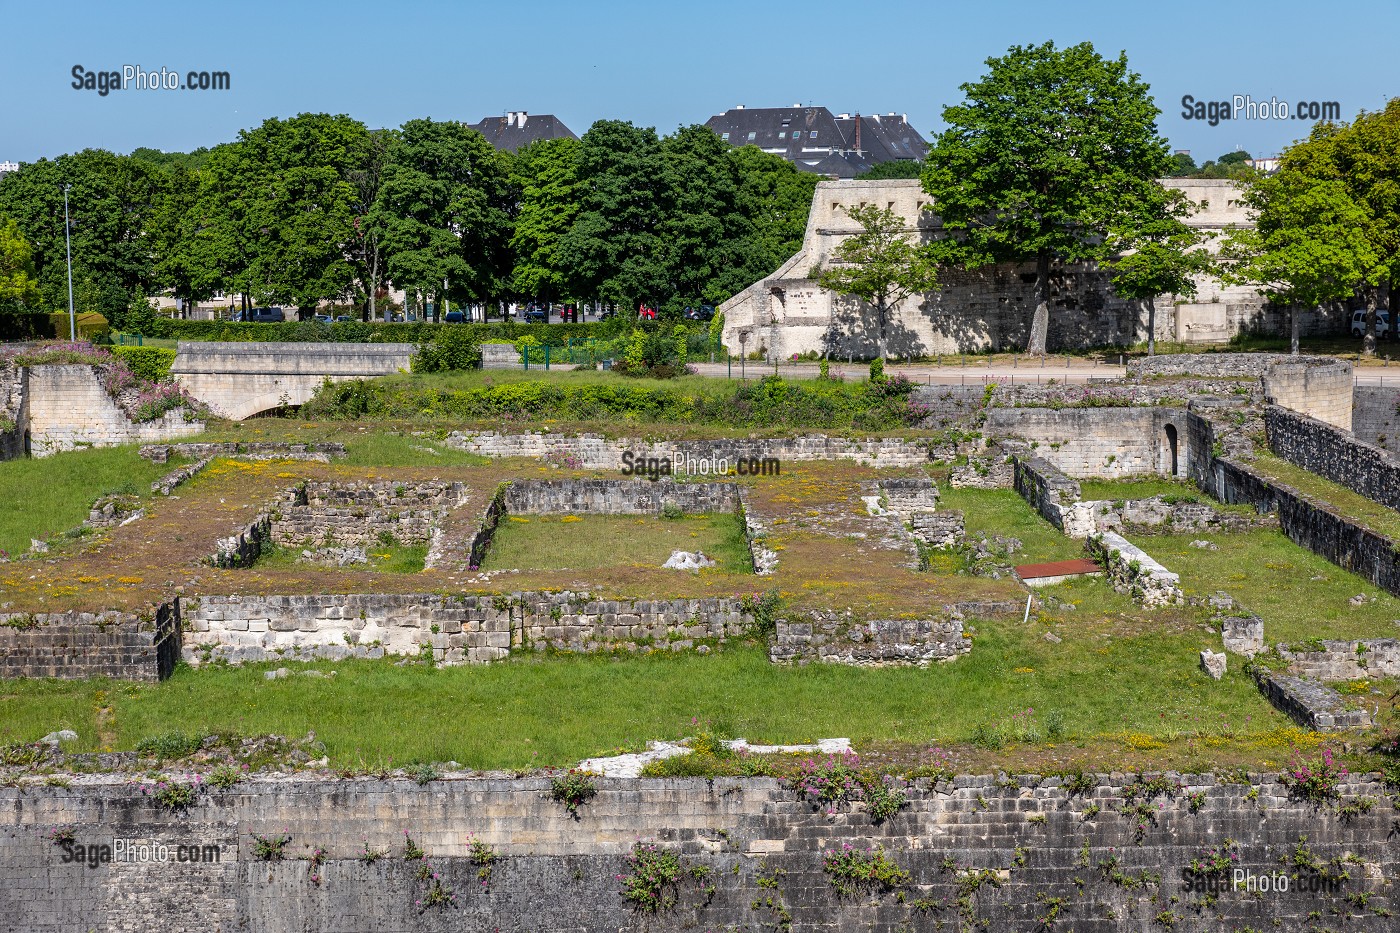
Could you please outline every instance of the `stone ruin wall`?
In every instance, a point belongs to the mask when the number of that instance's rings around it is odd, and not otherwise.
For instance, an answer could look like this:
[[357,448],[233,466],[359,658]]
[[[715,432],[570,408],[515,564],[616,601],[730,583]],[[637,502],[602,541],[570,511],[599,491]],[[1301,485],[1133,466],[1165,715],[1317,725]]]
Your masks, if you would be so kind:
[[[1345,928],[1363,933],[1389,933],[1400,866],[1386,789],[1373,775],[1350,776],[1340,790],[1348,803],[1367,797],[1382,804],[1348,819],[1292,797],[1275,774],[1252,774],[1238,784],[1203,775],[1165,775],[1173,794],[1152,796],[1150,823],[1128,811],[1131,775],[1091,775],[1088,788],[1071,792],[1058,777],[963,776],[911,786],[907,805],[878,825],[861,807],[817,807],[775,778],[602,779],[575,819],[552,797],[549,777],[452,778],[418,786],[410,779],[304,777],[247,781],[227,791],[205,790],[189,810],[167,811],[130,783],[98,779],[68,787],[0,787],[0,804],[9,815],[0,833],[0,932],[157,928],[169,933],[245,928],[270,933],[328,930],[355,933],[419,929],[554,933],[584,930],[734,930],[780,927],[799,933],[952,929],[1032,930],[1056,903],[1055,927],[1085,933],[1139,933],[1169,921],[1177,929],[1305,929],[1316,916],[1352,915]],[[64,864],[48,833],[65,826],[79,843],[109,843],[114,836],[198,847],[210,857],[170,864]],[[632,870],[626,858],[638,841],[675,853],[681,860],[674,905],[656,913],[642,913],[623,899],[621,878]],[[841,897],[823,866],[824,853],[847,845],[861,853],[877,846],[909,878],[893,891],[860,885],[853,896]],[[1222,882],[1215,890],[1187,871],[1193,858],[1234,839],[1240,867],[1255,875],[1294,874],[1288,892],[1256,895]],[[416,863],[401,858],[406,832],[424,851],[458,906],[422,909]],[[1335,860],[1347,879],[1323,884],[1315,872],[1281,866],[1301,845],[1319,865]],[[257,861],[253,835],[291,835],[283,862]],[[499,856],[484,886],[471,856],[472,840],[491,846]],[[314,882],[304,857],[314,846],[325,851]],[[359,859],[366,846],[387,856],[368,863]]]

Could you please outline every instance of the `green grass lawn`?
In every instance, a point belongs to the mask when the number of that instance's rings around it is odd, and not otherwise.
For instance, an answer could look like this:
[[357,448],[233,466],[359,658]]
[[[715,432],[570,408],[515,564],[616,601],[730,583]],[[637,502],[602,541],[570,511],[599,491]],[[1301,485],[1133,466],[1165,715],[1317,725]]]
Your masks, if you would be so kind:
[[[264,680],[264,666],[179,671],[157,686],[97,682],[0,682],[0,742],[32,740],[60,727],[76,730],[81,749],[133,747],[140,739],[177,730],[303,735],[313,729],[337,764],[454,760],[475,768],[562,766],[617,747],[640,748],[647,739],[679,737],[692,731],[692,717],[711,720],[719,731],[763,742],[797,742],[844,735],[858,742],[892,740],[934,744],[966,740],[978,724],[1000,721],[1026,709],[1063,714],[1068,738],[1143,732],[1168,738],[1193,729],[1231,728],[1247,736],[1286,725],[1243,674],[1233,669],[1218,685],[1196,672],[1195,655],[1208,640],[1158,633],[1106,641],[1071,635],[1055,646],[1019,623],[979,624],[975,651],[953,663],[925,669],[861,669],[839,665],[775,666],[757,648],[733,648],[706,656],[665,654],[638,658],[555,656],[440,669],[365,661],[315,665],[338,673],[333,679]],[[99,736],[95,710],[110,703],[111,715]]]
[[1152,476],[1121,480],[1080,480],[1081,498],[1087,501],[1111,501],[1149,498],[1155,496],[1196,496],[1204,501],[1205,497],[1194,483],[1186,480],[1175,481],[1165,477]]
[[[1239,534],[1203,534],[1139,537],[1135,542],[1165,566],[1180,575],[1183,588],[1190,595],[1208,595],[1217,591],[1225,591],[1263,620],[1267,643],[1301,641],[1316,638],[1338,639],[1400,637],[1400,600],[1291,541],[1279,531],[1265,529]],[[1210,540],[1218,546],[1218,552],[1188,546],[1192,540]],[[1360,593],[1368,598],[1362,606],[1352,607],[1349,600]]]
[[1011,558],[1017,564],[1039,563],[1084,557],[1083,542],[1069,539],[1036,512],[1013,490],[954,489],[940,483],[940,509],[958,509],[964,512],[967,531],[971,534],[979,531],[1019,538],[1025,547]]
[[24,458],[0,462],[0,547],[14,557],[28,550],[31,538],[44,539],[77,528],[87,517],[94,500],[104,495],[121,493],[149,497],[151,483],[179,464],[153,464],[139,456],[135,444],[117,447],[76,450],[40,459]]
[[1400,512],[1382,505],[1343,486],[1292,464],[1266,451],[1261,451],[1250,465],[1258,471],[1305,494],[1328,502],[1344,515],[1355,519],[1372,529],[1400,542]]
[[[1228,593],[1265,622],[1265,638],[1269,643],[1320,638],[1400,637],[1400,600],[1291,541],[1278,530],[1264,529],[1234,534],[1136,535],[1130,540],[1179,576],[1187,595],[1207,596],[1221,590]],[[1025,548],[1010,559],[1019,565],[1084,557],[1083,543],[1067,538],[1030,508],[1013,490],[947,489],[939,507],[964,509],[967,528],[1021,538]],[[1102,586],[1085,581],[1042,591],[1080,604],[1080,609],[1109,613],[1143,614],[1130,603],[1119,605],[1102,593]],[[1217,551],[1189,547],[1192,540],[1210,540],[1218,546]],[[1351,607],[1350,598],[1361,593],[1368,598],[1363,606]]]
[[511,516],[499,525],[482,566],[482,570],[511,569],[588,569],[639,564],[658,568],[675,550],[700,551],[720,564],[717,569],[732,573],[752,573],[752,565],[741,520],[732,513],[712,513],[669,519],[653,516],[611,515],[564,516],[560,515]]

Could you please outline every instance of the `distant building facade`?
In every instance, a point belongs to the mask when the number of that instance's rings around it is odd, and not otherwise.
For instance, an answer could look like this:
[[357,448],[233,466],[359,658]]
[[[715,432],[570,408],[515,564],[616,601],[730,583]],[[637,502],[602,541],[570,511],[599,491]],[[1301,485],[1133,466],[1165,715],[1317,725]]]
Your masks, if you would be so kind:
[[[816,187],[802,248],[781,267],[722,304],[724,344],[734,352],[760,352],[773,360],[813,352],[835,359],[869,359],[877,350],[877,318],[871,305],[821,288],[814,275],[836,262],[835,247],[861,229],[850,217],[850,208],[871,204],[889,208],[905,220],[907,233],[926,243],[942,235],[942,223],[918,180],[823,181]],[[894,357],[913,358],[1024,347],[1035,297],[1035,265],[1006,263],[975,269],[944,269],[936,292],[915,294],[890,309],[887,328],[888,352]],[[1106,273],[1093,263],[1071,263],[1052,266],[1049,344],[1053,350],[1130,345],[1147,340],[1148,315],[1145,303],[1115,296]],[[1288,309],[1269,305],[1256,289],[1201,276],[1195,296],[1163,295],[1156,298],[1156,339],[1192,344],[1221,343],[1244,331],[1285,333]],[[1196,210],[1188,223],[1214,233],[1253,223],[1237,183],[1228,179],[1168,178],[1161,184],[1180,190]],[[1301,313],[1302,333],[1333,333],[1344,325],[1342,313],[1331,308]]]
[[8,173],[17,172],[20,167],[18,163],[11,161],[0,161],[0,177]]
[[498,150],[513,152],[531,143],[547,139],[568,138],[575,139],[579,138],[562,121],[552,114],[531,115],[524,111],[511,111],[500,117],[488,117],[468,127],[481,133]]
[[705,124],[733,146],[753,145],[787,160],[806,171],[842,178],[852,178],[881,163],[903,160],[922,160],[929,148],[927,142],[909,123],[906,114],[878,114],[842,113],[834,115],[825,107],[749,108],[740,105],[710,118]]

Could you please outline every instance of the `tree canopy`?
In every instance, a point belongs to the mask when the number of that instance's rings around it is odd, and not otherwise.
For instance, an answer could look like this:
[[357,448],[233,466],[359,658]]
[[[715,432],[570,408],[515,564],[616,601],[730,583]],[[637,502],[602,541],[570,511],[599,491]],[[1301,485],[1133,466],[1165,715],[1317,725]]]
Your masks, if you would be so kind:
[[1105,259],[1107,238],[1114,227],[1140,229],[1169,212],[1160,179],[1173,166],[1167,143],[1158,133],[1155,121],[1159,112],[1142,78],[1129,69],[1125,54],[1106,60],[1088,42],[1063,49],[1047,44],[1013,47],[1004,57],[987,59],[988,73],[979,81],[962,85],[965,101],[943,109],[948,129],[938,137],[927,156],[922,177],[925,190],[932,195],[949,237],[938,244],[943,261],[972,266],[1001,262],[1035,262],[1035,302],[1026,349],[1033,353],[1045,352],[1049,320],[1049,279],[1052,264]]

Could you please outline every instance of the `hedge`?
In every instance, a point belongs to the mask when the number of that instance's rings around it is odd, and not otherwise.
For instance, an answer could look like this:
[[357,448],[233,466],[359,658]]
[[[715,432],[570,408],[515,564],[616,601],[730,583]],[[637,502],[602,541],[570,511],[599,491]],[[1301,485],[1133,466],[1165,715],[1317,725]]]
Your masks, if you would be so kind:
[[133,373],[145,381],[154,382],[162,382],[169,379],[177,351],[168,348],[137,346],[113,345],[108,348],[114,355],[126,361]]
[[159,318],[148,329],[147,337],[195,341],[316,342],[390,342],[424,344],[448,335],[477,344],[492,339],[512,341],[526,334],[532,334],[541,342],[557,346],[566,345],[570,339],[607,338],[636,326],[655,327],[655,322],[634,322],[617,319],[601,322],[573,324],[477,323],[433,324],[428,322],[380,323],[351,322],[337,323],[306,322],[256,323],[186,320]]
[[358,380],[325,384],[300,411],[305,419],[375,419],[487,420],[508,416],[569,421],[651,422],[773,428],[891,430],[918,425],[928,414],[926,406],[912,399],[912,384],[900,378],[877,384],[828,381],[793,383],[771,376],[740,386],[715,381],[713,392],[690,394],[653,381],[633,381],[619,376],[616,382],[572,385],[539,381],[513,382],[459,389],[428,387],[409,380]]

